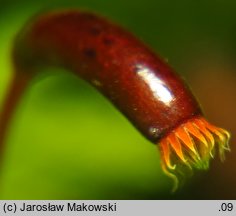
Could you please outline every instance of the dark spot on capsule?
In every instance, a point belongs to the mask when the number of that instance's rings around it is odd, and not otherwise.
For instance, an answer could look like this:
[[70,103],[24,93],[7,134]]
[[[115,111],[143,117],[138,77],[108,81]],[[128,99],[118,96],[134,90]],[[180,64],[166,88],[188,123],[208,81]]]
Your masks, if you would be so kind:
[[92,20],[92,19],[96,19],[96,16],[93,14],[88,13],[84,13],[83,16],[84,18]]
[[107,46],[110,46],[114,44],[114,40],[110,38],[104,38],[103,40],[103,44]]
[[89,58],[96,58],[96,51],[92,48],[87,48],[83,50],[84,55]]
[[95,36],[99,35],[102,31],[101,27],[99,26],[95,26],[91,27],[89,31],[90,31],[91,34]]

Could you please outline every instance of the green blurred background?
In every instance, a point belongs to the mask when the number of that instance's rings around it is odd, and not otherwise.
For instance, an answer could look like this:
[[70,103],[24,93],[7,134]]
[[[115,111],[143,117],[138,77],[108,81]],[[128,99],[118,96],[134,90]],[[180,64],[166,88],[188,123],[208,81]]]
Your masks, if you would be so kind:
[[236,152],[234,135],[236,131],[235,115],[236,97],[236,67],[235,63],[236,55],[236,2],[232,0],[184,1],[145,0],[49,0],[32,1],[26,0],[14,0],[8,1],[0,0],[0,99],[3,101],[12,73],[10,54],[13,38],[27,20],[36,13],[53,8],[74,7],[91,10],[104,15],[121,24],[134,33],[163,57],[168,59],[169,63],[188,81],[210,121],[215,124],[228,129],[232,134],[231,146],[232,150],[227,156],[225,163],[220,163],[218,158],[212,161],[210,170],[206,172],[198,172],[190,179],[175,194],[171,194],[172,181],[161,171],[159,153],[156,147],[144,138],[108,101],[85,82],[76,78],[62,70],[50,69],[44,72],[47,76],[40,79],[33,84],[26,93],[19,106],[9,129],[0,182],[0,199],[236,199]]

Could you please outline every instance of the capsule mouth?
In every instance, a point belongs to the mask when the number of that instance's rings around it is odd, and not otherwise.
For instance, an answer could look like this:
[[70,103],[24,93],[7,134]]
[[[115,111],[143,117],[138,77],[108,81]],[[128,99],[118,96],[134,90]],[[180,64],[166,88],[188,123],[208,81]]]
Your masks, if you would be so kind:
[[174,180],[174,184],[173,191],[175,191],[178,187],[180,180],[185,179],[186,175],[191,174],[193,169],[206,170],[209,168],[209,163],[210,159],[214,157],[216,150],[216,145],[218,146],[218,150],[221,161],[225,160],[225,151],[230,151],[229,144],[230,134],[226,130],[217,127],[213,125],[208,122],[201,116],[190,119],[182,124],[172,131],[160,141],[159,146],[162,158],[161,163],[162,168],[165,174],[170,177]]

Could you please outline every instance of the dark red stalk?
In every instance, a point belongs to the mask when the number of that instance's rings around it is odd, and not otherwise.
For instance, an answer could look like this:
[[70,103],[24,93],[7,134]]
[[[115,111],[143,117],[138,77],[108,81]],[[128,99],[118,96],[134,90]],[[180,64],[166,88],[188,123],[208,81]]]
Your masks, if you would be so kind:
[[3,144],[5,140],[6,132],[7,134],[8,124],[9,124],[15,109],[21,97],[25,90],[28,86],[29,81],[31,80],[31,76],[24,74],[18,75],[18,73],[15,73],[10,83],[9,89],[5,98],[6,98],[3,105],[1,110],[0,121],[0,152],[4,151],[3,150]]

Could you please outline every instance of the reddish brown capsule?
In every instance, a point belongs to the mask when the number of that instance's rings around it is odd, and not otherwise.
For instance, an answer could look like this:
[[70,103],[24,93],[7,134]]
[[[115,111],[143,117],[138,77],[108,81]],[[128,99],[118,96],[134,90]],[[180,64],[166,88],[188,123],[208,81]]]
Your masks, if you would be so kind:
[[147,139],[160,146],[162,158],[162,166],[165,172],[176,180],[176,176],[183,164],[187,167],[206,168],[213,150],[215,140],[219,144],[221,155],[223,155],[224,150],[228,145],[229,134],[224,130],[210,125],[202,116],[201,109],[190,91],[177,74],[163,61],[138,39],[120,27],[102,18],[88,12],[72,11],[60,11],[58,12],[51,12],[38,17],[28,24],[16,38],[13,55],[17,76],[28,73],[30,77],[42,67],[46,67],[50,65],[61,66],[81,77],[93,85],[109,99],[130,121]]

